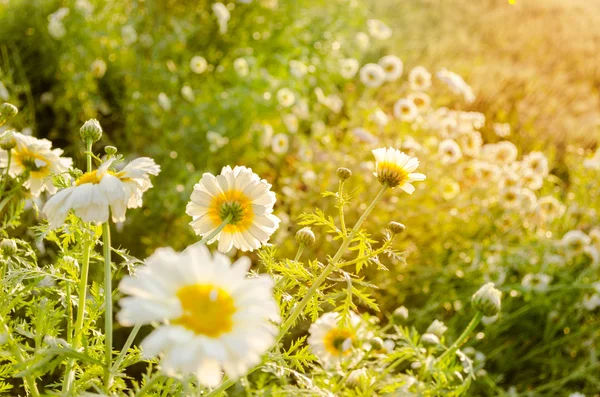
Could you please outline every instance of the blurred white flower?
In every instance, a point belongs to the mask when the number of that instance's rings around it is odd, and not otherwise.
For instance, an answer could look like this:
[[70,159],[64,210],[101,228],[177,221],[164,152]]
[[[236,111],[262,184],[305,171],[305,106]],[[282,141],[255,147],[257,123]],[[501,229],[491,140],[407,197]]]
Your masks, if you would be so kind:
[[270,147],[273,139],[274,131],[273,127],[269,124],[265,124],[263,125],[259,125],[258,130],[261,134],[260,135],[260,142],[261,146],[266,147]]
[[403,70],[403,64],[401,60],[396,56],[392,55],[388,55],[381,58],[378,63],[382,68],[385,74],[385,81],[392,82],[396,80],[401,77]]
[[455,94],[463,96],[465,102],[470,103],[474,102],[476,98],[471,87],[467,84],[461,76],[444,68],[436,74],[437,78],[447,85],[451,91]]
[[296,98],[294,94],[290,89],[286,88],[283,88],[279,89],[276,95],[277,100],[281,106],[285,107],[289,107],[293,105],[295,103],[296,99]]
[[297,78],[301,78],[305,76],[308,72],[308,68],[303,62],[296,60],[290,60],[289,62],[290,70],[291,74],[295,77]]
[[562,245],[572,254],[579,254],[583,252],[587,246],[591,244],[591,239],[588,235],[583,232],[579,230],[569,230],[563,237],[561,241]]
[[387,114],[382,110],[378,108],[368,117],[372,121],[381,128],[385,127],[388,124],[389,120]]
[[487,144],[482,147],[482,152],[483,156],[486,160],[491,161],[498,163],[505,164],[511,164],[515,162],[517,158],[518,154],[518,150],[516,146],[512,143],[508,141],[503,141],[493,144]]
[[380,65],[372,63],[368,63],[360,69],[360,79],[362,83],[366,86],[371,88],[375,88],[380,87],[384,83],[385,79],[385,73],[383,69]]
[[191,71],[197,74],[201,74],[205,72],[207,69],[208,64],[205,58],[197,55],[197,56],[192,57],[190,61],[190,67]]
[[210,130],[207,134],[207,141],[209,144],[209,149],[212,153],[217,151],[229,143],[229,139],[216,132]]
[[540,216],[545,220],[551,221],[563,215],[565,211],[565,207],[559,200],[552,196],[544,196],[539,199],[537,203],[537,210]]
[[159,323],[158,327],[141,342],[142,356],[147,359],[162,355],[160,362],[161,371],[168,375],[193,373],[201,384],[210,387],[216,387],[221,381],[223,372],[233,379],[243,376],[251,368],[259,363],[262,355],[273,346],[278,328],[271,322],[280,322],[279,310],[272,294],[273,282],[270,276],[262,275],[248,278],[247,273],[252,262],[244,256],[232,264],[230,258],[218,253],[211,255],[206,246],[192,246],[180,254],[169,248],[160,248],[137,269],[135,276],[125,276],[119,284],[119,290],[127,296],[118,301],[121,309],[117,316],[119,323],[124,326]]
[[249,168],[237,166],[233,168],[225,166],[218,177],[206,172],[196,185],[186,208],[186,213],[194,218],[190,223],[196,234],[205,237],[212,233],[228,220],[227,225],[214,237],[208,243],[219,240],[218,250],[224,253],[229,252],[234,247],[243,251],[253,251],[265,244],[278,227],[280,220],[272,214],[276,199],[269,183],[254,173]]
[[511,128],[510,124],[506,123],[494,123],[493,125],[493,129],[495,134],[500,137],[505,137],[509,136],[511,132]]
[[9,93],[5,85],[1,80],[0,83],[0,100],[7,101],[9,100]]
[[271,143],[271,147],[272,151],[276,154],[282,154],[286,153],[289,149],[289,139],[287,135],[282,133],[280,133],[273,136]]
[[411,100],[414,104],[420,113],[429,110],[431,104],[431,100],[429,96],[429,95],[426,94],[421,92],[416,92],[408,95],[407,99]]
[[582,304],[585,309],[589,311],[593,311],[597,308],[600,307],[600,294],[596,293],[595,294],[589,295],[585,295],[582,301]]
[[380,40],[384,40],[388,39],[392,36],[392,32],[391,28],[382,21],[377,19],[368,19],[367,22],[367,28],[370,35],[374,38]]
[[408,79],[411,89],[418,91],[424,91],[431,87],[431,75],[425,68],[421,66],[416,66],[418,67],[413,68],[409,73]]
[[446,139],[441,142],[438,147],[438,153],[440,157],[442,164],[453,164],[459,161],[462,157],[462,152],[459,145],[454,140],[450,139]]
[[137,41],[138,37],[137,33],[134,27],[130,25],[124,25],[121,30],[121,34],[123,41],[123,43],[127,46],[134,44]]
[[600,148],[598,148],[595,153],[591,158],[587,159],[584,160],[583,165],[585,168],[589,169],[600,170]]
[[92,4],[87,0],[76,0],[75,4],[75,8],[84,15],[86,16],[90,16],[93,12],[95,8],[93,4]]
[[524,276],[521,283],[524,289],[529,291],[533,291],[543,293],[547,290],[552,280],[552,276],[542,273],[537,274],[533,274],[529,273]]
[[55,39],[59,39],[63,38],[66,34],[66,29],[61,21],[56,19],[51,18],[49,21],[48,26],[48,31],[51,37]]
[[91,65],[90,69],[92,74],[95,78],[102,78],[105,74],[107,69],[107,65],[103,59],[96,59]]
[[442,337],[444,333],[448,330],[448,327],[442,322],[436,319],[430,325],[427,329],[426,332],[427,333],[433,334],[440,338]]
[[227,33],[228,27],[228,23],[231,16],[229,11],[227,7],[223,3],[217,2],[212,5],[212,9],[217,19],[220,34],[224,34]]
[[158,103],[163,110],[165,111],[169,111],[171,108],[171,101],[170,99],[165,93],[161,92],[158,96]]
[[244,77],[248,76],[249,72],[249,66],[247,60],[244,58],[236,58],[233,63],[234,69],[236,72],[240,77]]
[[379,141],[377,137],[376,137],[367,130],[361,127],[357,127],[352,129],[352,134],[361,141],[368,144],[377,144]]
[[419,159],[409,156],[399,150],[391,148],[379,148],[372,151],[376,161],[376,170],[374,174],[378,179],[380,183],[385,184],[392,189],[397,186],[409,194],[412,194],[415,190],[412,182],[425,180],[426,176],[421,173],[412,173],[419,167]]
[[395,118],[401,121],[408,122],[414,122],[418,115],[418,110],[412,100],[406,99],[400,99],[395,102],[393,109],[393,113]]
[[358,46],[361,51],[366,51],[370,46],[370,39],[368,34],[364,32],[358,32],[355,37],[356,42]]
[[283,122],[289,132],[294,134],[298,131],[299,125],[299,121],[296,115],[292,114],[283,114],[282,117]]
[[339,74],[345,79],[350,79],[354,78],[360,66],[358,60],[352,58],[340,59],[340,69]]
[[193,90],[190,86],[186,85],[182,87],[180,91],[183,98],[187,100],[188,102],[192,102],[192,104],[195,100],[195,95]]

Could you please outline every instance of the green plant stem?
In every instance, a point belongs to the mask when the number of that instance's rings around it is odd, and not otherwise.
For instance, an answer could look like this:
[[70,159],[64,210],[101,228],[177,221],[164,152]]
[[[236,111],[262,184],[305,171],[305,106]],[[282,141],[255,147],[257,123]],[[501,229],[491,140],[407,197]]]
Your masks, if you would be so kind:
[[345,237],[347,235],[343,205],[343,191],[344,181],[340,181],[339,183],[338,196],[338,209],[341,227],[341,231]]
[[[91,251],[92,245],[92,240],[88,236],[84,242],[83,251],[83,260],[78,292],[78,303],[77,316],[74,331],[72,346],[75,351],[81,346],[81,342],[83,338],[83,326],[85,314],[86,296]],[[64,395],[69,395],[75,375],[74,368],[74,364],[75,360],[72,358],[67,362],[66,373],[62,390]]]
[[[16,359],[19,364],[24,364],[24,359],[21,353],[20,347],[16,344],[8,327],[4,321],[1,321],[5,324],[4,327],[5,332],[8,337],[8,343]],[[23,376],[23,380],[30,392],[33,397],[40,397],[40,395],[35,379],[29,374]]]
[[388,188],[388,185],[383,185],[379,192],[356,223],[349,235],[344,237],[342,244],[330,262],[312,284],[300,302],[296,306],[282,326],[277,341],[279,343],[296,321],[314,294],[335,268],[338,262],[360,229],[361,226],[377,204],[381,199]]
[[93,142],[91,139],[86,142],[86,163],[87,169],[86,167],[87,172],[91,172],[92,170],[92,148]]
[[305,248],[305,244],[301,243],[300,243],[295,257],[294,260],[294,262],[298,262]]
[[110,226],[108,222],[107,222],[102,225],[103,231],[103,242],[104,264],[104,285],[105,307],[105,369],[104,378],[106,389],[110,390],[112,379],[111,362],[112,364],[113,321],[112,298],[112,278],[111,255],[111,245]]
[[190,247],[198,245],[206,245],[208,241],[209,241],[219,234],[224,228],[228,225],[232,218],[232,217],[231,213],[215,230],[208,235],[204,237],[199,241],[186,248],[184,251],[188,249]]
[[351,265],[368,260],[370,258],[372,258],[379,255],[387,250],[391,245],[393,241],[393,236],[391,239],[385,242],[383,246],[367,255],[353,259],[353,260],[341,263],[340,267],[343,267]]
[[145,384],[135,395],[135,397],[140,397],[145,396],[147,392],[151,389],[154,384],[163,377],[163,375],[159,373],[155,373]]
[[4,193],[6,185],[7,185],[9,177],[9,171],[11,163],[12,154],[12,150],[8,150],[7,153],[7,164],[5,172],[2,179],[2,184],[0,190],[0,197],[2,197]]
[[483,315],[482,313],[478,311],[467,326],[466,328],[456,341],[437,359],[437,364],[444,362],[447,358],[452,356],[466,341],[482,319]]
[[126,355],[128,350],[131,346],[137,334],[141,328],[142,324],[136,324],[130,333],[119,355],[115,361],[112,367],[112,373],[116,372],[119,368],[120,365],[124,359]]

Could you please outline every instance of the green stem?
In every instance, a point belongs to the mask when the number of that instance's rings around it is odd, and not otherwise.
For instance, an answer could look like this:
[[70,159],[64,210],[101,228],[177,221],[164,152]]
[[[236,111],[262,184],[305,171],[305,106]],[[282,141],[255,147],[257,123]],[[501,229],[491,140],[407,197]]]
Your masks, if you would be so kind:
[[368,260],[369,259],[377,256],[386,251],[391,245],[393,241],[393,237],[386,241],[383,246],[367,255],[353,259],[353,260],[341,263],[340,267],[343,267],[351,265]]
[[115,361],[112,367],[112,373],[118,371],[120,365],[124,359],[126,355],[128,350],[131,346],[137,334],[141,328],[142,324],[136,324],[132,330],[121,351],[119,355]]
[[312,284],[302,299],[294,308],[287,319],[283,324],[281,328],[277,343],[283,338],[294,324],[314,294],[335,268],[338,262],[360,229],[361,226],[388,189],[388,185],[383,185],[379,192],[356,223],[349,235],[344,237],[342,244],[332,259],[326,267]]
[[[21,353],[21,350],[12,337],[12,335],[8,327],[5,322],[5,326],[4,326],[6,334],[8,337],[8,341],[10,348],[11,348],[16,359],[19,364],[24,364],[24,359]],[[23,376],[23,380],[30,392],[33,397],[40,397],[40,394],[36,384],[35,379],[29,374]]]
[[294,260],[294,262],[298,262],[305,248],[305,244],[301,243],[300,243],[295,257]]
[[[72,346],[75,351],[80,347],[83,337],[83,326],[85,314],[86,298],[86,293],[92,244],[91,237],[86,237],[83,248],[83,260],[78,292],[78,303],[77,316],[74,331]],[[75,359],[71,358],[67,363],[66,374],[63,384],[63,395],[69,395],[71,391],[71,387],[75,377],[74,366]]]
[[456,351],[464,344],[470,335],[474,330],[482,319],[483,315],[482,313],[478,311],[470,322],[466,328],[456,341],[437,359],[437,363],[441,363],[449,357],[453,356]]
[[147,392],[151,389],[154,384],[163,377],[163,375],[159,373],[157,373],[151,377],[140,390],[136,393],[134,397],[140,397],[145,396]]
[[92,148],[93,142],[92,140],[88,140],[86,143],[86,160],[87,172],[91,172],[92,170]]
[[8,184],[9,174],[10,164],[11,166],[12,149],[11,149],[7,151],[7,165],[4,176],[3,176],[2,180],[2,184],[0,188],[0,197],[2,197],[4,193],[6,185]]
[[343,205],[343,191],[344,181],[340,181],[339,183],[338,196],[338,209],[341,227],[342,232],[345,237],[347,235]]
[[111,369],[112,355],[113,329],[112,293],[112,279],[111,256],[111,245],[110,226],[108,222],[107,222],[102,225],[103,231],[103,242],[104,264],[104,285],[105,307],[105,367],[104,380],[107,391],[110,390],[112,379],[112,373]]

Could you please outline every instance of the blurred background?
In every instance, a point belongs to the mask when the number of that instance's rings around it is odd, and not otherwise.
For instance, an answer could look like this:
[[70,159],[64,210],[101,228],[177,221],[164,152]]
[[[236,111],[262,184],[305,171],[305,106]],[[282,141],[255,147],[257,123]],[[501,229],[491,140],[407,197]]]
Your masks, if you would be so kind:
[[[218,172],[223,165],[246,165],[273,184],[278,195],[277,214],[284,221],[273,240],[282,256],[293,252],[297,216],[316,207],[334,211],[333,204],[320,197],[322,191],[336,189],[335,170],[342,165],[353,170],[353,204],[348,215],[358,217],[373,190],[371,149],[390,144],[417,155],[429,180],[411,197],[397,194],[387,200],[369,223],[374,233],[381,233],[391,219],[408,225],[404,244],[408,263],[392,263],[389,274],[368,268],[365,274],[381,287],[377,300],[389,311],[402,304],[414,309],[413,325],[420,327],[437,317],[460,327],[467,298],[482,281],[495,281],[509,297],[505,317],[475,342],[488,360],[472,395],[564,395],[567,390],[598,393],[597,338],[598,312],[581,306],[599,275],[589,260],[564,256],[562,264],[548,265],[546,254],[558,250],[556,241],[573,228],[589,230],[598,225],[598,173],[580,166],[596,149],[600,135],[600,2],[589,0],[518,0],[512,5],[505,0],[387,0],[383,1],[333,0],[252,0],[232,2],[157,0],[0,0],[0,100],[16,104],[21,111],[10,127],[51,140],[83,167],[79,127],[90,117],[99,119],[105,135],[94,149],[101,153],[104,145],[115,145],[126,158],[151,156],[163,167],[141,210],[129,211],[127,221],[115,229],[114,242],[142,259],[165,244],[179,250],[196,240],[184,210],[194,185],[204,172]],[[465,176],[469,165],[481,160],[464,150],[466,164],[440,165],[437,144],[447,136],[429,118],[437,108],[457,119],[469,115],[485,122],[473,125],[485,145],[507,139],[517,147],[520,157],[532,151],[542,151],[550,161],[550,174],[535,197],[554,196],[567,210],[552,223],[540,226],[535,219],[497,204],[497,183],[473,187]],[[406,76],[419,65],[435,75],[426,97],[431,102],[414,122],[394,121],[394,101],[415,93]],[[374,88],[365,85],[358,70],[346,70],[350,58],[360,66],[378,62],[386,54],[401,58],[404,71],[400,78]],[[462,76],[475,94],[472,100],[457,94],[434,78],[444,67]],[[557,288],[541,295],[522,283],[525,275],[551,273]],[[323,256],[334,242],[322,240],[311,251]],[[28,214],[31,224],[38,218],[34,210]],[[49,261],[54,247],[46,247]],[[16,232],[27,234],[26,224]]]

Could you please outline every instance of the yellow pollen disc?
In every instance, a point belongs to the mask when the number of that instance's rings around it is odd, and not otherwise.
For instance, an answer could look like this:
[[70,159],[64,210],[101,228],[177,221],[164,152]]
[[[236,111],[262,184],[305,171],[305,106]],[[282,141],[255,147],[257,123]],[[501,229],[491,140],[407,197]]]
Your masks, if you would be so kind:
[[[42,178],[50,175],[49,162],[45,157],[37,153],[29,151],[26,147],[21,151],[15,151],[13,161],[21,166],[30,170],[30,176]],[[40,160],[46,164],[40,167],[35,164],[35,160]]]
[[381,183],[387,183],[390,187],[394,187],[399,185],[403,185],[408,179],[409,173],[403,168],[394,163],[382,162],[377,165],[377,177]]
[[89,183],[96,184],[100,183],[101,178],[98,178],[96,169],[93,171],[84,173],[81,177],[78,178],[76,182],[76,186],[79,186],[83,184],[87,184]]
[[[350,347],[354,340],[354,334],[350,330],[344,329],[334,328],[328,332],[325,336],[324,341],[324,345],[326,349],[330,354],[338,356],[341,355],[348,355],[351,351]],[[349,344],[348,339],[350,342]]]
[[221,288],[206,284],[195,284],[181,287],[176,294],[180,301],[183,311],[183,315],[172,321],[173,324],[180,325],[200,335],[205,335],[213,338],[230,331],[233,325],[232,317],[236,310],[233,298],[225,291]]
[[209,208],[209,216],[214,226],[217,227],[225,220],[221,218],[221,211],[223,204],[230,203],[236,203],[239,205],[240,211],[239,219],[236,220],[235,224],[229,224],[223,229],[226,232],[232,233],[246,231],[251,225],[254,218],[254,214],[252,210],[252,201],[243,192],[236,190],[229,190],[220,195],[213,198]]

